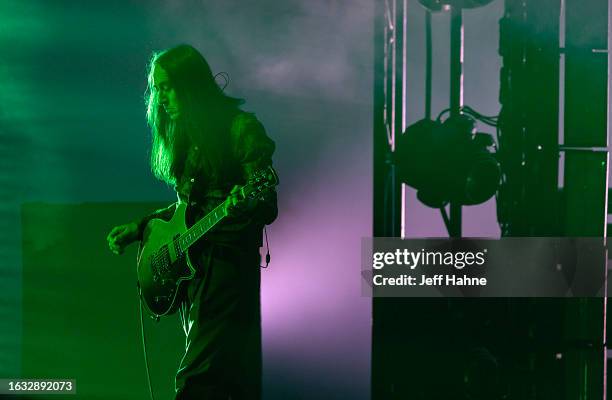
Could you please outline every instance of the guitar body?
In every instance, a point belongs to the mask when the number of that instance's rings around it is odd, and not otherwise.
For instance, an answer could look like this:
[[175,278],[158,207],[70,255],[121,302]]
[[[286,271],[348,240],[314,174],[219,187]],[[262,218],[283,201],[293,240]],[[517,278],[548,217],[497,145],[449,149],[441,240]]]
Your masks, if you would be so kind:
[[[184,284],[195,277],[196,271],[188,257],[188,249],[228,215],[225,200],[188,229],[185,222],[186,216],[187,204],[183,202],[178,203],[172,219],[167,222],[160,219],[152,219],[145,228],[137,260],[137,275],[140,294],[149,312],[157,317],[174,313],[178,308],[182,294]],[[246,199],[261,199],[266,192],[272,190],[278,183],[278,177],[273,168],[270,166],[255,173],[239,191],[241,198]]]
[[194,277],[196,271],[189,259],[187,251],[181,251],[176,239],[188,230],[185,223],[186,211],[186,203],[179,203],[171,220],[167,222],[160,219],[152,219],[145,229],[137,260],[137,276],[142,298],[149,312],[156,316],[168,315],[176,312],[180,303],[182,285]]

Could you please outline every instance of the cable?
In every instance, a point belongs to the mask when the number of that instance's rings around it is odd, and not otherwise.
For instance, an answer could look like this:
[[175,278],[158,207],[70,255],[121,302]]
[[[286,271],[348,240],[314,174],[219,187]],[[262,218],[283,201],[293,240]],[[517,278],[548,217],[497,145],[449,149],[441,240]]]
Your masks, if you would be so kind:
[[[487,116],[479,113],[471,107],[467,106],[462,106],[460,110],[464,114],[469,116],[490,126],[494,127],[498,127],[498,122],[499,116]],[[442,117],[451,110],[448,108],[441,111],[438,115],[436,119],[437,122],[442,122]]]
[[442,116],[450,111],[450,108],[448,108],[443,110],[438,114],[438,115],[436,119],[436,121],[441,122]]
[[266,244],[266,251],[267,249],[266,258],[265,256],[266,263],[265,267],[263,266],[259,266],[262,268],[268,268],[271,258],[270,254],[270,250],[269,245],[267,231],[266,227],[264,225],[264,232]]
[[140,318],[141,330],[141,334],[143,349],[144,358],[149,392],[151,400],[155,400],[153,393],[149,368],[146,347],[145,331],[144,326],[143,309],[141,288],[139,283],[137,283],[139,302]]

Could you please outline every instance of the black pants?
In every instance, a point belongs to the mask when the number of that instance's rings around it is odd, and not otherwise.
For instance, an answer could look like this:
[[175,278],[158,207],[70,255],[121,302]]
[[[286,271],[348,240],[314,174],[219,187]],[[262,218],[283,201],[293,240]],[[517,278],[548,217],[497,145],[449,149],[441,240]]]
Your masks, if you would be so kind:
[[259,294],[260,278],[258,252],[245,253],[240,250],[214,245],[200,252],[199,262],[204,274],[190,283],[186,298],[180,312],[186,335],[186,352],[181,362],[176,381],[178,392],[175,400],[261,400],[261,327]]

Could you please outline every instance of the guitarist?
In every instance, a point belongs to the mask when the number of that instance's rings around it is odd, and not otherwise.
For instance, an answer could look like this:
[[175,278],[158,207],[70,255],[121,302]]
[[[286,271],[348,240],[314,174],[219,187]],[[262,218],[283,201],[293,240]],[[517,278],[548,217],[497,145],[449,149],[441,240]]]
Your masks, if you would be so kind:
[[[243,184],[253,172],[270,165],[275,145],[254,115],[240,110],[243,100],[227,96],[217,84],[206,59],[190,45],[181,45],[154,54],[149,64],[148,79],[147,120],[152,133],[151,168],[157,178],[174,187],[179,201],[188,203],[187,222],[188,228],[229,196],[226,208],[231,215],[188,250],[197,273],[195,278],[188,283],[179,310],[186,338],[186,350],[176,376],[176,399],[261,399],[261,348],[259,248],[262,244],[262,228],[277,217],[276,192],[271,192],[263,199],[245,201],[238,196],[236,188]],[[175,203],[140,220],[113,228],[107,238],[111,251],[120,255],[128,244],[141,240],[147,223],[153,218],[168,220],[173,216]]]

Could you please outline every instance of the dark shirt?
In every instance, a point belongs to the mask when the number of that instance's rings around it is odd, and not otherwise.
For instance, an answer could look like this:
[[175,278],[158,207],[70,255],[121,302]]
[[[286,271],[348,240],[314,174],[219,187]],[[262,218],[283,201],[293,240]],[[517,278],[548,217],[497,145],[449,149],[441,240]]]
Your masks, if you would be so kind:
[[[187,167],[184,175],[180,178],[175,186],[175,190],[179,201],[189,202],[188,219],[188,226],[206,214],[226,198],[234,185],[243,185],[253,173],[272,164],[272,155],[275,149],[275,144],[267,135],[263,126],[252,113],[241,112],[234,117],[230,130],[230,141],[234,157],[240,165],[241,176],[225,182],[216,187],[211,187],[203,182],[198,182],[198,172]],[[277,218],[276,192],[272,191],[265,196],[263,201],[258,201],[253,211],[239,218],[231,218],[221,224],[209,234],[209,240],[220,242],[233,242],[237,244],[244,243],[244,234],[249,229],[249,225],[262,225],[269,224]],[[146,216],[139,221],[139,239],[142,239],[142,234],[148,222],[155,217],[166,221],[172,218],[177,203],[172,203],[167,207],[156,211]],[[261,235],[257,235],[261,246]],[[199,186],[206,188],[198,191]]]

